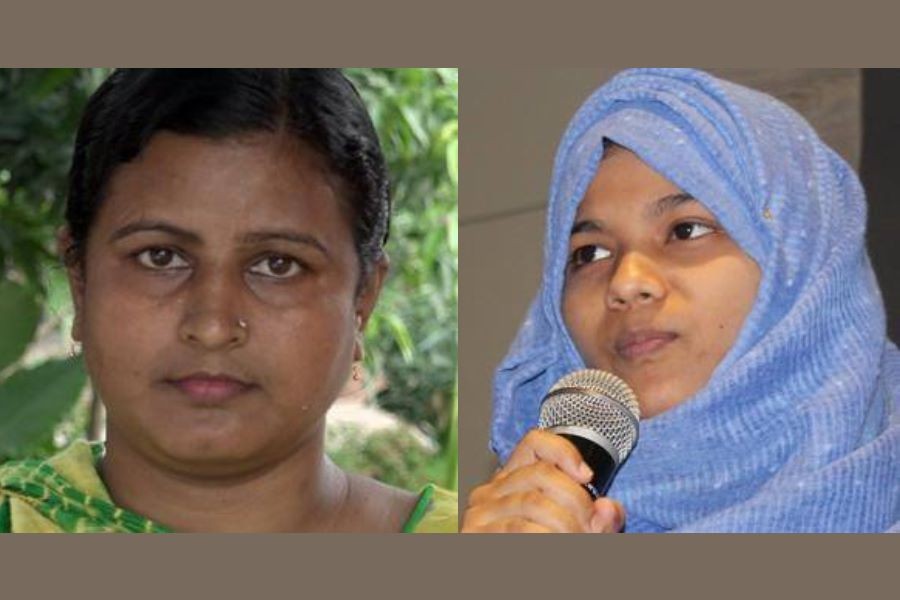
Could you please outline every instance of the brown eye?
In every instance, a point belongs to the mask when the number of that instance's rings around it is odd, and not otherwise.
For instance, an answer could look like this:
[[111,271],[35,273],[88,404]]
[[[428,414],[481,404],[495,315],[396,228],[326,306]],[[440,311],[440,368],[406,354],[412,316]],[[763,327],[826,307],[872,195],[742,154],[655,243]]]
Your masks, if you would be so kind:
[[169,248],[159,247],[154,247],[142,251],[136,255],[137,261],[144,267],[154,270],[172,270],[184,268],[188,266],[186,261],[175,251]]
[[572,252],[569,262],[575,269],[586,264],[597,261],[602,260],[611,256],[611,252],[602,246],[596,245],[586,245],[578,248]]
[[298,273],[301,267],[296,260],[287,256],[279,255],[271,255],[260,260],[250,267],[250,272],[252,273],[275,278],[288,278]]
[[698,222],[684,222],[674,226],[672,230],[672,236],[680,240],[697,239],[705,236],[715,231],[712,227]]
[[272,257],[267,260],[267,262],[270,272],[276,275],[283,276],[290,272],[293,262],[283,257]]

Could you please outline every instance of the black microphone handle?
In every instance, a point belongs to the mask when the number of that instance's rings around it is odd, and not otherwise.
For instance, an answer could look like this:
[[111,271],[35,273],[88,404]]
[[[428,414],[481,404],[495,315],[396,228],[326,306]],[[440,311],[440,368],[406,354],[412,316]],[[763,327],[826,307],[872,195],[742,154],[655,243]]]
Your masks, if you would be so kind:
[[573,443],[579,451],[583,459],[593,471],[592,482],[582,485],[594,500],[605,495],[612,481],[618,466],[607,450],[591,440],[569,433],[557,433]]

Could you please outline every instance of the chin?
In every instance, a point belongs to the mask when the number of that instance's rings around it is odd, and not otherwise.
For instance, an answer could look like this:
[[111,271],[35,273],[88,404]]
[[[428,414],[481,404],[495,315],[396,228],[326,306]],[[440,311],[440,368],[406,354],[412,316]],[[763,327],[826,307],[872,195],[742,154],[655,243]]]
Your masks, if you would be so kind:
[[[641,419],[650,418],[668,410],[682,402],[694,392],[684,392],[683,382],[678,375],[685,367],[675,367],[663,361],[648,361],[636,364],[632,363],[616,366],[609,363],[593,367],[610,372],[625,381],[632,389],[637,397],[641,412]],[[672,385],[674,381],[681,384]]]
[[261,439],[260,432],[250,431],[235,424],[236,423],[207,423],[171,428],[153,437],[153,441],[168,463],[179,466],[192,473],[209,471],[209,474],[220,474],[253,462],[264,452],[267,444]]
[[169,458],[180,463],[188,464],[193,463],[222,463],[236,460],[251,455],[252,451],[237,446],[233,440],[223,439],[219,437],[200,434],[184,439],[171,439],[161,440],[160,447]]
[[642,414],[642,418],[649,418],[662,413],[684,402],[691,394],[682,392],[678,387],[673,387],[670,379],[666,381],[638,384],[632,386],[638,399]]

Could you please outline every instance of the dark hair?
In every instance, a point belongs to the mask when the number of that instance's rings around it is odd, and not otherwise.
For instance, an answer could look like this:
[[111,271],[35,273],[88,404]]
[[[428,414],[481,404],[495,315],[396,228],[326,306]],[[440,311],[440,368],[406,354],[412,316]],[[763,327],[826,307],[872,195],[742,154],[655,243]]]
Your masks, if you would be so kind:
[[628,149],[607,137],[603,137],[602,141],[603,149],[603,159],[613,154],[623,150],[627,150]]
[[77,133],[69,178],[66,217],[73,241],[65,260],[82,264],[88,234],[115,168],[136,158],[154,134],[162,130],[219,139],[257,131],[289,134],[321,154],[344,185],[344,196],[352,212],[354,241],[364,278],[380,255],[389,233],[390,195],[386,165],[374,126],[355,87],[338,69],[123,69],[115,71],[89,99]]

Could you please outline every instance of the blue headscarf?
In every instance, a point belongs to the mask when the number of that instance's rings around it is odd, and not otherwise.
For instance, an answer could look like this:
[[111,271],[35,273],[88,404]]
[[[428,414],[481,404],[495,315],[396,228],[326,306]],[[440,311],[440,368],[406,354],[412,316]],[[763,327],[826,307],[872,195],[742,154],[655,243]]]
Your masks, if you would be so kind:
[[556,154],[549,200],[542,285],[510,350],[495,374],[492,446],[503,462],[527,430],[536,425],[541,399],[558,377],[585,366],[563,323],[561,305],[569,232],[578,206],[598,168],[606,138],[635,152],[645,163],[703,203],[762,271],[757,297],[738,337],[704,388],[678,406],[642,422],[638,445],[615,479],[608,496],[622,501],[628,514],[627,531],[797,531],[871,532],[898,529],[898,496],[900,492],[900,351],[887,339],[884,307],[864,243],[866,208],[863,190],[854,172],[793,110],[767,95],[689,69],[638,69],[622,72],[588,98],[571,121]]

